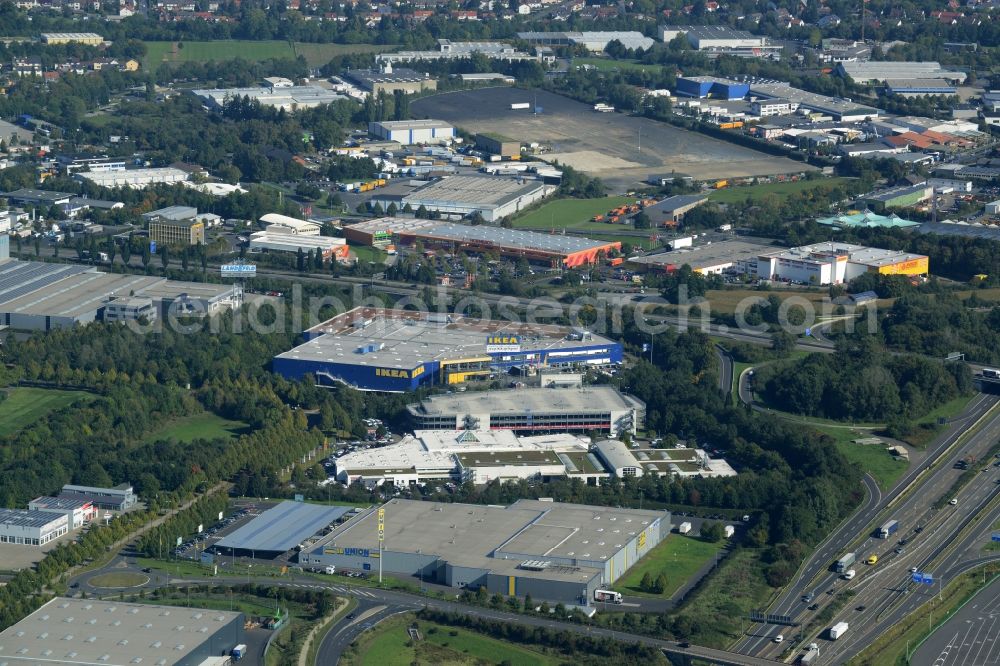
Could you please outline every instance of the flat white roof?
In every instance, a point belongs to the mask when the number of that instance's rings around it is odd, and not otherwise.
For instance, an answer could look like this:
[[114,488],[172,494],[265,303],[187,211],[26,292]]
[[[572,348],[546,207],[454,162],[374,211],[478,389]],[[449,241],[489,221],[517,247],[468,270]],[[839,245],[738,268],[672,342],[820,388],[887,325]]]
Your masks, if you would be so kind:
[[181,663],[219,630],[236,621],[242,631],[242,613],[216,610],[56,597],[19,622],[0,633],[0,662],[16,666],[34,666],[38,664],[71,664],[85,666],[129,666],[140,663],[144,666],[151,666]]

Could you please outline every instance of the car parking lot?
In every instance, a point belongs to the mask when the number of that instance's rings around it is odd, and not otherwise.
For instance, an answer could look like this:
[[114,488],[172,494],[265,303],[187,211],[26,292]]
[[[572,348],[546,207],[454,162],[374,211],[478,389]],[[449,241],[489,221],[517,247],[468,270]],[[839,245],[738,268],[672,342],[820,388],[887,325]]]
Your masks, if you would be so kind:
[[192,536],[173,551],[175,557],[194,560],[199,558],[200,554],[224,537],[258,515],[269,506],[250,505],[239,509],[216,524],[206,527],[202,534]]

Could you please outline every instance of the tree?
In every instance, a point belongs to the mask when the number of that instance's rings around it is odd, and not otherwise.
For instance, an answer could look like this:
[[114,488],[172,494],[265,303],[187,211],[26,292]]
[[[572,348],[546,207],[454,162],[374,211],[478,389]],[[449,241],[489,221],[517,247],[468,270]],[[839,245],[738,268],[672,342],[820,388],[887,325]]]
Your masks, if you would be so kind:
[[711,543],[716,543],[722,540],[724,536],[724,530],[722,524],[718,522],[702,523],[700,533],[702,539]]
[[160,259],[161,265],[164,271],[166,271],[169,265],[170,261],[170,252],[168,246],[163,246],[160,251]]
[[633,225],[635,229],[649,229],[652,225],[649,215],[643,211],[636,214],[633,218]]
[[654,580],[650,572],[646,571],[643,575],[640,584],[640,589],[645,592],[652,593],[653,591]]
[[657,594],[663,594],[666,592],[668,585],[668,581],[666,576],[664,573],[660,573],[656,578],[653,584],[653,592]]

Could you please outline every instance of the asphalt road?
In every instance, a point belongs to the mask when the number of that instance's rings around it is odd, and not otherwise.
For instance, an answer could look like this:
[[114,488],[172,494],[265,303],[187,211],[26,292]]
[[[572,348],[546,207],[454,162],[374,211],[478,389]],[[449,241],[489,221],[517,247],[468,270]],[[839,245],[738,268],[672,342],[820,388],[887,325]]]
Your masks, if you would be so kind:
[[720,363],[719,384],[719,390],[725,394],[727,394],[731,391],[733,378],[734,366],[732,357],[727,353],[717,344],[715,348]]
[[[859,559],[876,550],[881,554],[889,545],[884,540],[863,539],[859,548],[856,544],[860,535],[866,534],[881,519],[897,518],[903,526],[898,538],[909,535],[922,518],[932,512],[930,505],[949,489],[961,472],[952,468],[953,463],[970,452],[985,452],[1000,436],[1000,415],[992,414],[978,433],[946,457],[943,465],[929,473],[925,472],[939,456],[956,442],[967,429],[999,401],[994,396],[978,395],[964,413],[948,425],[944,433],[929,448],[923,465],[914,465],[889,492],[882,493],[870,478],[866,477],[867,498],[863,506],[849,518],[818,546],[811,557],[800,569],[795,579],[768,611],[774,614],[789,615],[806,624],[812,616],[800,598],[807,592],[820,592],[840,586],[839,577],[830,571],[831,563],[845,553],[853,550],[859,553]],[[784,651],[787,647],[774,645],[770,639],[777,630],[773,627],[754,625],[743,640],[738,642],[735,649],[742,653],[763,655]],[[894,506],[904,490],[921,475],[926,476],[920,480],[921,491],[911,494]],[[916,559],[919,549],[911,547],[902,561],[907,563],[905,570],[920,563]],[[940,534],[921,534],[921,540],[929,543],[948,538],[947,529]],[[851,585],[858,586],[864,582],[864,564],[855,567],[859,577]],[[968,512],[972,505],[968,503],[955,509],[952,513]],[[972,492],[979,485],[971,483],[964,492]],[[820,660],[825,663],[828,656],[824,653]],[[816,598],[823,605],[825,599]],[[852,602],[860,606],[862,600]],[[893,505],[892,513],[886,510]]]
[[996,580],[971,600],[946,623],[935,632],[913,655],[913,663],[937,666],[984,666],[988,664],[1000,664],[1000,580]]

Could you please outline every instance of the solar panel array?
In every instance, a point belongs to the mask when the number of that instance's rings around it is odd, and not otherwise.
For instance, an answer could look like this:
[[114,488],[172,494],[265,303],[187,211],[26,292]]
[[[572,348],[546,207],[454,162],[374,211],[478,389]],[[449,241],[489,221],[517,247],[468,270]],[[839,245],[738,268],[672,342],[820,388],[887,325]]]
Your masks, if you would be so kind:
[[46,287],[66,278],[93,270],[88,267],[63,264],[51,264],[39,262],[18,262],[6,262],[0,266],[0,305],[10,302],[20,297]]

